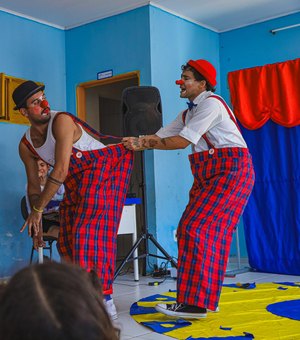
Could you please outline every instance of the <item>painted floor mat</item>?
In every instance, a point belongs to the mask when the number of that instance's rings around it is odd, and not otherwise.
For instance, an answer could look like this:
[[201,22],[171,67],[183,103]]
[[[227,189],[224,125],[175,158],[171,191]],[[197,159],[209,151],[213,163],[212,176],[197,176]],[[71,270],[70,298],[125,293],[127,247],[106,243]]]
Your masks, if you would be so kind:
[[176,301],[176,291],[171,291],[161,294],[153,295],[142,299],[135,303],[131,306],[130,313],[134,320],[156,332],[178,339],[194,340],[209,339],[235,339],[251,339],[268,340],[285,339],[300,340],[300,283],[284,282],[278,282],[274,283],[266,283],[258,284],[252,283],[223,285],[219,306],[220,311],[216,313],[208,312],[207,318],[199,320],[192,320],[174,319],[157,312],[154,307],[158,303],[172,303]]

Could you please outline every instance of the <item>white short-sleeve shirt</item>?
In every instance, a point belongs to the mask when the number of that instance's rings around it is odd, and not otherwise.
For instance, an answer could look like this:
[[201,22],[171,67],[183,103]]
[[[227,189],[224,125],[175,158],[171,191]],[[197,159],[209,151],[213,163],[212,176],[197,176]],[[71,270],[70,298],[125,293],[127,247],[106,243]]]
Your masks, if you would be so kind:
[[219,100],[209,96],[216,95],[210,91],[205,91],[195,98],[194,103],[198,105],[187,111],[184,124],[182,117],[184,111],[180,112],[176,119],[167,126],[160,129],[160,130],[155,134],[161,138],[169,137],[179,135],[190,141],[193,145],[193,152],[201,152],[209,149],[208,145],[202,137],[206,132],[206,136],[215,148],[236,147],[246,148],[247,145],[235,123],[229,115],[223,103]]

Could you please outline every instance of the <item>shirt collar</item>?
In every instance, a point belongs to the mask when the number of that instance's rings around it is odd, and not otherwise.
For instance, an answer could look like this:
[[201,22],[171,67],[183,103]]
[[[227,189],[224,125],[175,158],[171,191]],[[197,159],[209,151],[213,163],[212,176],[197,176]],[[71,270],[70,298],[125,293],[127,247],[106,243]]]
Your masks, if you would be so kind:
[[196,104],[198,104],[204,100],[208,97],[212,95],[213,93],[210,91],[204,91],[202,92],[195,98],[193,102]]

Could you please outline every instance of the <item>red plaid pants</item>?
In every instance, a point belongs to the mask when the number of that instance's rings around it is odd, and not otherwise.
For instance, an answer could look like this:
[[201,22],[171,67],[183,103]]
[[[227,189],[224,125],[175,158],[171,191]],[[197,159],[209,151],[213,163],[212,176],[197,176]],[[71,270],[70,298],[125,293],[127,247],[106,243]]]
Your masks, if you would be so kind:
[[74,148],[70,161],[69,173],[64,183],[65,187],[65,197],[60,206],[60,231],[58,243],[58,250],[63,259],[79,265],[89,271],[94,270],[102,281],[104,294],[111,294],[114,274],[116,256],[117,234],[128,187],[133,163],[133,153],[125,149],[122,145],[118,144],[104,149],[89,151],[80,151]]
[[207,151],[190,155],[191,168],[194,178],[194,182],[190,192],[189,202],[180,220],[177,233],[178,248],[177,302],[207,308],[213,310],[217,307],[224,278],[233,233],[237,225],[246,205],[254,184],[254,173],[251,156],[246,148],[224,148],[222,149],[214,149],[213,155]]

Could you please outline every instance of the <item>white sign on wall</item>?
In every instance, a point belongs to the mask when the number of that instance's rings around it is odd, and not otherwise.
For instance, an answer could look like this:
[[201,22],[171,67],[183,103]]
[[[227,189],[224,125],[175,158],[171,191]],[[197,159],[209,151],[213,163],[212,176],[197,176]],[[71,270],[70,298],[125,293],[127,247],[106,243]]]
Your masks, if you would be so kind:
[[102,71],[97,73],[97,80],[99,80],[112,77],[113,75],[113,70],[111,69],[112,70],[108,70]]

